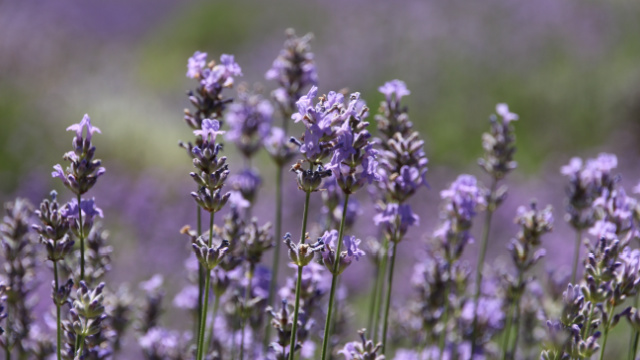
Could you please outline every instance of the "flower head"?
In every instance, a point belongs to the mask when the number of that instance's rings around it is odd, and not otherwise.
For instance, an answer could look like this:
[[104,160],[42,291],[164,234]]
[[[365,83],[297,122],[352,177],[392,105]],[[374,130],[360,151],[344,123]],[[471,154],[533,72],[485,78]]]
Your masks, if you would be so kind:
[[411,92],[407,89],[406,85],[403,81],[395,79],[386,83],[378,88],[379,92],[385,95],[387,102],[391,102],[394,94],[395,96],[394,100],[399,103],[403,96],[410,95]]
[[196,51],[193,56],[188,59],[187,70],[186,76],[190,78],[194,78],[194,79],[199,77],[203,69],[205,68],[206,64],[207,53]]
[[86,127],[86,140],[91,141],[94,132],[101,133],[100,129],[96,127],[92,126],[90,117],[86,113],[80,123],[69,126],[66,130],[69,131],[76,131],[76,138],[81,139],[83,138],[83,132]]
[[202,128],[199,130],[193,130],[194,135],[202,137],[204,141],[210,143],[214,143],[217,135],[224,134],[225,131],[220,130],[220,124],[218,120],[204,119],[202,122]]

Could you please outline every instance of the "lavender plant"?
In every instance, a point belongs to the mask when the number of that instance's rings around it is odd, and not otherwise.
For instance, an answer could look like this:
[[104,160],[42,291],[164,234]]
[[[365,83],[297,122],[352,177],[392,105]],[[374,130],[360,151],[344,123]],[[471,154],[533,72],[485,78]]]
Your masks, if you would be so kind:
[[[179,231],[187,237],[190,253],[185,263],[186,283],[172,300],[175,307],[189,311],[194,328],[187,332],[166,325],[164,299],[172,293],[172,277],[155,274],[132,291],[126,286],[108,286],[113,252],[98,200],[86,195],[105,172],[91,139],[99,131],[88,116],[66,129],[75,132],[72,150],[63,156],[69,167],[55,166],[53,173],[74,195],[67,203],[54,191],[34,212],[23,198],[8,203],[0,228],[0,344],[7,359],[112,359],[117,357],[153,359],[339,359],[529,359],[584,359],[610,356],[613,329],[625,318],[631,330],[627,358],[635,359],[640,341],[640,251],[637,247],[640,204],[623,189],[615,155],[603,154],[590,160],[572,159],[560,172],[568,177],[566,219],[576,234],[570,278],[555,274],[546,282],[536,280],[544,253],[542,242],[554,225],[551,207],[539,208],[534,202],[515,211],[516,235],[495,259],[505,258],[511,262],[502,268],[485,266],[488,244],[501,236],[490,232],[494,213],[506,197],[505,177],[516,168],[514,122],[519,117],[500,103],[483,138],[484,155],[478,164],[490,176],[487,189],[472,175],[461,175],[439,193],[442,201],[438,224],[420,246],[410,283],[413,292],[407,297],[395,278],[396,264],[409,262],[397,249],[402,240],[428,232],[412,232],[426,216],[411,208],[427,186],[425,142],[410,121],[404,99],[410,92],[403,81],[393,80],[377,89],[385,96],[376,115],[377,139],[369,133],[368,110],[359,93],[333,92],[318,96],[316,66],[309,45],[312,36],[298,37],[288,29],[286,44],[264,77],[277,85],[268,98],[262,86],[240,85],[234,101],[226,94],[243,71],[230,54],[207,64],[207,54],[196,52],[187,62],[187,77],[198,83],[188,96],[193,108],[184,112],[184,118],[194,135],[193,141],[180,144],[193,162],[195,189],[191,194],[197,206],[195,230],[187,225]],[[262,178],[258,153],[264,146],[276,167],[275,227],[261,218]],[[374,272],[357,278],[358,284],[373,280],[368,309],[363,312],[343,274],[365,255],[372,260]],[[294,209],[302,205],[300,237],[282,233],[284,205]],[[466,262],[478,215],[485,211],[476,271]],[[299,190],[305,194],[303,205],[288,197],[281,172],[297,157],[291,168]],[[40,279],[50,279],[42,262],[52,268],[52,305],[42,306],[35,295]],[[379,237],[365,237],[354,224],[360,213],[369,214]],[[290,270],[283,284],[278,278],[281,244],[287,249]],[[229,166],[220,136],[240,154],[242,166]],[[362,321],[369,327],[359,331],[359,341],[346,341]],[[373,203],[356,196],[365,187]],[[209,213],[209,226],[202,227],[201,212]],[[581,243],[587,255],[581,268]],[[282,118],[281,128],[273,126],[278,116]],[[272,255],[273,262],[267,266],[262,261]]]

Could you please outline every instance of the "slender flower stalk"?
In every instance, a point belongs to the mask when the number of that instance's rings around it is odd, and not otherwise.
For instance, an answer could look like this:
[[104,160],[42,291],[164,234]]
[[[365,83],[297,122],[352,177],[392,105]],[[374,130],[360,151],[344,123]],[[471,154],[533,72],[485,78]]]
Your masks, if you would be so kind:
[[382,340],[383,338],[382,347],[382,353],[385,354],[386,346],[385,347],[386,342],[388,326],[388,322],[390,306],[392,290],[394,267],[395,264],[397,247],[398,243],[394,241],[392,250],[391,259],[388,275],[388,282],[386,295],[384,319],[383,323]]
[[323,338],[321,359],[324,360],[327,358],[328,341],[329,341],[331,325],[331,320],[333,309],[336,286],[339,273],[339,268],[341,257],[341,246],[343,237],[344,227],[347,212],[347,208],[350,194],[346,192],[344,202],[343,213],[338,234],[337,248],[336,248],[331,271],[332,273],[332,280],[327,313],[325,323],[325,328]]
[[[302,276],[303,266],[305,265],[303,261],[298,264],[298,269],[296,283],[296,288],[294,308],[294,315],[291,334],[289,355],[288,360],[294,360],[294,352],[296,345],[296,341],[298,322]],[[311,192],[309,190],[305,195],[305,200],[303,212],[302,229],[300,239],[300,244],[305,244],[307,223],[310,196]]]
[[[205,346],[204,341],[204,336],[206,325],[206,316],[204,316],[207,312],[210,289],[211,268],[205,271],[204,300],[203,302],[202,313],[203,314],[200,318],[200,324],[198,334],[198,348],[197,360],[202,360]],[[209,248],[213,246],[214,218],[214,212],[210,212],[209,233],[209,237],[207,245]]]
[[385,238],[384,242],[382,246],[382,256],[380,262],[380,266],[378,272],[377,283],[376,287],[378,290],[374,295],[375,299],[375,303],[373,315],[372,325],[373,335],[373,341],[377,342],[380,336],[379,332],[380,324],[379,325],[380,317],[380,313],[382,306],[382,301],[384,292],[384,288],[385,276],[387,272],[387,265],[389,257],[388,254],[389,243],[390,243],[388,238]]

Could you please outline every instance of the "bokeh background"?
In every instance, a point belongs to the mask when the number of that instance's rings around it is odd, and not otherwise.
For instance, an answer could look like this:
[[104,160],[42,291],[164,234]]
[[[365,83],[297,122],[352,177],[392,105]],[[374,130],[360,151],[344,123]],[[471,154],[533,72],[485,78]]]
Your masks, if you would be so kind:
[[[552,204],[556,211],[556,229],[543,244],[550,253],[542,267],[556,269],[569,266],[574,237],[562,219],[564,184],[558,169],[574,155],[589,157],[603,151],[617,153],[624,184],[630,187],[639,181],[640,126],[640,2],[633,0],[592,1],[428,0],[218,1],[122,0],[102,1],[0,1],[0,201],[23,195],[36,204],[54,188],[63,201],[72,198],[59,182],[51,179],[49,172],[70,147],[72,135],[64,129],[87,113],[103,132],[94,139],[107,173],[91,192],[104,212],[114,251],[111,281],[136,283],[158,272],[165,276],[170,300],[185,279],[180,270],[190,251],[178,231],[185,224],[194,224],[195,206],[191,199],[190,161],[176,143],[193,137],[182,119],[182,109],[189,106],[185,93],[193,84],[185,76],[187,58],[200,49],[216,59],[221,53],[234,54],[245,75],[239,81],[263,84],[266,93],[276,86],[263,78],[282,45],[286,28],[293,27],[300,36],[311,31],[315,36],[312,46],[317,61],[320,93],[346,88],[361,92],[374,113],[382,97],[376,87],[393,78],[403,79],[413,93],[407,99],[411,118],[425,140],[431,167],[428,176],[431,188],[423,190],[413,201],[422,220],[400,251],[405,260],[397,275],[406,277],[438,220],[438,193],[462,171],[486,179],[475,162],[482,152],[480,137],[497,102],[506,102],[521,118],[516,124],[519,168],[509,179],[510,199],[497,213],[488,261],[507,262],[506,243],[517,230],[511,221],[516,207],[536,198],[541,205]],[[274,172],[265,153],[257,161],[264,180],[256,214],[262,222],[273,220]],[[298,232],[302,198],[291,175],[286,178],[285,231]],[[372,222],[372,202],[362,193],[363,213],[353,231],[362,238],[377,234]],[[353,297],[366,297],[367,281],[354,281],[369,268],[365,260],[349,273]],[[231,146],[226,147],[232,172],[241,168],[239,157]],[[181,312],[167,311],[166,323],[180,324]],[[319,198],[310,217],[320,222]]]

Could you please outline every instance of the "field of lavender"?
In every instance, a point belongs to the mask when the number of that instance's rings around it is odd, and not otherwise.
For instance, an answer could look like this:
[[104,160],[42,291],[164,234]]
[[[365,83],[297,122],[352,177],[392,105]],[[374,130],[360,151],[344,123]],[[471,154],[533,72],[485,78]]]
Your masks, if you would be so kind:
[[[526,7],[512,8],[497,0],[484,4],[501,12],[500,27],[520,18],[525,25],[511,36],[523,41],[474,49],[491,29],[469,14],[492,18],[491,10],[407,1],[401,12],[428,15],[431,21],[411,27],[432,39],[407,38],[389,25],[379,29],[365,16],[343,29],[344,45],[326,23],[318,36],[280,29],[278,39],[245,49],[241,27],[224,19],[242,8],[230,3],[200,4],[185,18],[198,24],[198,10],[235,32],[234,40],[183,41],[204,36],[169,20],[174,10],[162,0],[154,11],[132,21],[115,6],[55,5],[35,26],[65,45],[54,19],[73,18],[73,9],[90,18],[93,12],[120,19],[92,32],[70,37],[81,43],[67,49],[100,48],[101,55],[80,55],[98,62],[83,69],[42,73],[40,87],[28,86],[28,65],[42,62],[14,51],[0,54],[0,69],[9,81],[0,84],[0,119],[5,130],[0,136],[0,200],[5,202],[0,233],[0,350],[5,359],[573,359],[636,359],[640,337],[640,235],[639,173],[636,169],[633,120],[640,109],[632,81],[638,73],[630,60],[640,57],[627,32],[577,30],[564,24],[621,24],[617,30],[638,28],[628,21],[639,7],[624,1],[615,6],[539,3],[525,20]],[[580,71],[538,87],[533,76],[515,87],[512,72],[531,66],[524,49],[533,45],[552,58],[540,31],[551,24],[580,60],[569,62]],[[162,41],[152,39],[137,53],[143,66],[134,71],[138,84],[126,77],[135,57],[117,58],[127,50],[117,31],[129,37],[164,16],[172,32],[159,32]],[[0,49],[12,49],[27,32],[19,18],[33,9],[27,5],[0,4],[0,32],[12,35],[0,38]],[[64,60],[59,50],[45,46],[32,36],[26,44],[42,50],[43,59]],[[344,14],[325,14],[330,24],[343,24],[358,4],[345,4]],[[410,74],[433,74],[414,59],[425,58],[443,74],[419,80]],[[390,12],[388,5],[376,1],[363,11],[373,18]],[[454,34],[436,35],[451,30],[434,13],[467,25]],[[463,69],[466,63],[490,64],[484,77]],[[539,58],[531,75],[567,74],[542,65]],[[423,43],[449,57],[436,58],[410,47]],[[277,11],[264,10],[264,19],[288,17],[284,0]],[[185,78],[186,93],[175,102],[175,78]],[[101,48],[90,45],[102,31],[113,41]],[[612,67],[596,65],[606,43]],[[93,81],[68,84],[75,74],[92,73]],[[127,4],[134,14],[146,14],[142,1]],[[466,44],[461,58],[451,52],[454,45]],[[306,30],[306,21],[287,18],[289,23]],[[50,118],[29,121],[29,114],[51,114]],[[563,89],[582,90],[580,96],[569,96]],[[400,36],[406,47],[393,44]],[[439,47],[444,37],[453,43]],[[481,83],[497,75],[495,83]]]

